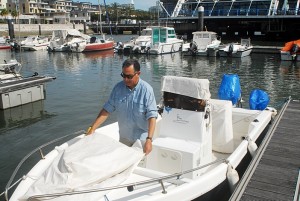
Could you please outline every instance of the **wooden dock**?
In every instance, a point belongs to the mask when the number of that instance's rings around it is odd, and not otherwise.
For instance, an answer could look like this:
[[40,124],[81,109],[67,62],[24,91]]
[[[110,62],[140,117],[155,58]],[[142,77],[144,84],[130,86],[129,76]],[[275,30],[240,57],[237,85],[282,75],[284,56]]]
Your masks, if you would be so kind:
[[269,200],[276,201],[299,201],[299,195],[300,175],[299,176],[300,161],[300,102],[298,101],[289,100],[280,111],[271,128],[264,139],[256,154],[240,181],[229,201]]

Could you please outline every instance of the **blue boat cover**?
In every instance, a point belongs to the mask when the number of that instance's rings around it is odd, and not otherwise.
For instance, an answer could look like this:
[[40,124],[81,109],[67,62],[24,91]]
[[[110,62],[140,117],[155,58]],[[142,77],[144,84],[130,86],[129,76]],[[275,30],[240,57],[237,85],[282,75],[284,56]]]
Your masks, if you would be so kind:
[[249,103],[250,109],[255,110],[264,110],[267,106],[270,100],[268,95],[265,91],[258,89],[256,89],[252,91],[249,98]]
[[222,78],[222,80],[218,93],[219,99],[224,100],[228,100],[232,101],[233,106],[234,105],[238,102],[241,97],[241,91],[240,82],[239,78],[237,74],[224,74]]

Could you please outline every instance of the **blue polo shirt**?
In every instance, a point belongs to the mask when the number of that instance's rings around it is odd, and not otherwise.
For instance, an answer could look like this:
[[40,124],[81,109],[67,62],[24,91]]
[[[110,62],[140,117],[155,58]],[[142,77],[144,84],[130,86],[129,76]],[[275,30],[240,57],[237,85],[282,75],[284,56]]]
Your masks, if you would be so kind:
[[139,78],[139,82],[134,89],[130,89],[125,85],[124,81],[117,83],[113,89],[107,102],[105,103],[103,108],[108,112],[111,113],[115,111],[117,112],[117,118],[119,126],[119,132],[121,137],[133,142],[138,139],[145,140],[148,135],[148,119],[152,117],[157,118],[157,107],[153,89],[148,83]]

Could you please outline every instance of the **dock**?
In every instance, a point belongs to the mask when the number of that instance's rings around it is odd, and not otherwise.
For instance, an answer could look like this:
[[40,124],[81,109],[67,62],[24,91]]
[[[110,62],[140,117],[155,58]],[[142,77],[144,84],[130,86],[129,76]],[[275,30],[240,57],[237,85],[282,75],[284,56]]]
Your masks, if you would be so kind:
[[230,199],[230,201],[263,200],[271,200],[298,201],[300,197],[299,191],[300,181],[300,176],[299,172],[300,164],[300,148],[299,144],[300,140],[300,102],[299,101],[289,99],[280,111],[263,141],[257,152],[241,179]]
[[280,54],[280,49],[281,51],[282,47],[276,46],[253,46],[252,53],[265,54]]

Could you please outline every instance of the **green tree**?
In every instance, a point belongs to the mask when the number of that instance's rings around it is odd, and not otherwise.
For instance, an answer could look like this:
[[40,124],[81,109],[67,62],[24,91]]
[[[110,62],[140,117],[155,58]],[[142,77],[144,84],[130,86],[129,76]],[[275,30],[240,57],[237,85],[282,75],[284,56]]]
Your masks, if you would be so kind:
[[16,21],[16,19],[19,15],[19,12],[15,10],[11,11],[11,15]]
[[9,13],[7,9],[3,9],[3,11],[2,9],[0,15],[6,17]]

